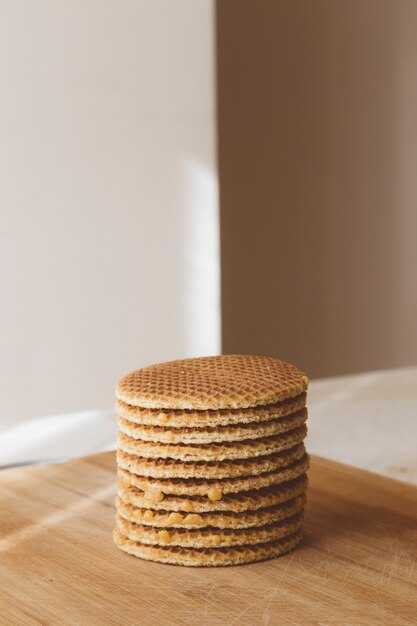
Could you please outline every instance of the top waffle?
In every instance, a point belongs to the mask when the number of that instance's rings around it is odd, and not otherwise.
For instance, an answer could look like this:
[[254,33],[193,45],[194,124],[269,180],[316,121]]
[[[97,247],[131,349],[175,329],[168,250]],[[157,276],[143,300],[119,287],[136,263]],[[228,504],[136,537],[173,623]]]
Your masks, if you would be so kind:
[[168,409],[192,409],[199,410],[212,409],[245,408],[269,404],[297,396],[307,389],[308,379],[298,368],[285,362],[268,357],[236,355],[219,356],[180,360],[154,365],[132,372],[119,381],[116,391],[117,398],[130,405],[147,408]]

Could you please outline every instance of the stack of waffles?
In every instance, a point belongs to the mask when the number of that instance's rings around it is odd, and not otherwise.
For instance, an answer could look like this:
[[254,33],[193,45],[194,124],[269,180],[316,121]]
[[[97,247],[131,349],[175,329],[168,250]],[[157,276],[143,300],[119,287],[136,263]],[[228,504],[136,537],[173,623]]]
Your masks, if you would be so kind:
[[307,377],[293,365],[267,357],[226,355],[168,362],[140,369],[121,379],[116,389],[119,432],[117,457],[118,475],[117,513],[114,540],[119,548],[143,559],[190,566],[215,566],[247,563],[277,556],[292,550],[301,540],[307,478],[308,460],[303,441],[306,435],[306,401]]

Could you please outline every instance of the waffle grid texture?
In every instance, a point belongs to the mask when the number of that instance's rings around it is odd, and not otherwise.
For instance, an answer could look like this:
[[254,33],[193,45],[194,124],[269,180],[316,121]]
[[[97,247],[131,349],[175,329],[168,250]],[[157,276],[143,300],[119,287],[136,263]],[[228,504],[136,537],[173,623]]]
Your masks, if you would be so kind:
[[274,485],[267,487],[234,493],[225,493],[221,499],[213,502],[206,496],[190,495],[184,496],[165,494],[163,499],[156,501],[148,497],[147,492],[129,484],[123,478],[119,478],[118,489],[118,495],[124,503],[132,504],[135,508],[140,509],[169,512],[179,512],[183,514],[192,512],[201,514],[208,512],[221,513],[225,512],[240,513],[253,512],[261,508],[273,507],[305,493],[308,483],[307,475],[303,473],[296,478],[281,483],[278,488]]
[[116,499],[116,527],[113,535],[115,544],[122,550],[145,559],[190,566],[229,565],[257,561],[288,552],[300,542],[307,483],[308,458],[303,442],[306,435],[306,401],[307,377],[293,365],[267,357],[228,355],[183,360],[154,365],[131,373],[120,380],[116,390],[119,431],[117,458],[118,470],[118,495]]
[[188,496],[207,496],[211,489],[217,489],[223,495],[278,485],[296,478],[307,472],[309,465],[309,459],[302,446],[300,458],[294,462],[275,471],[268,472],[253,476],[245,476],[229,479],[191,479],[172,478],[158,479],[136,474],[124,469],[119,465],[118,474],[125,485],[136,487],[149,494],[150,502],[153,502],[152,496],[155,491],[160,491],[165,494]]
[[178,360],[154,365],[134,371],[120,380],[116,389],[116,398],[126,403],[135,406],[160,409],[220,409],[253,407],[273,403],[299,395],[307,389],[308,379],[297,367],[286,362],[268,357],[241,355],[226,355],[222,356]]
[[161,531],[151,526],[146,526],[130,522],[125,519],[120,515],[116,515],[116,523],[120,531],[129,539],[151,545],[159,545],[161,541],[160,533],[167,533],[165,541],[173,546],[198,548],[223,547],[262,543],[275,540],[294,533],[302,527],[302,513],[292,516],[280,521],[257,527],[234,529],[214,529],[210,527],[201,529],[172,528],[168,530]]
[[286,450],[303,441],[306,435],[306,428],[304,424],[292,430],[264,438],[244,440],[239,442],[228,442],[208,444],[170,444],[150,442],[135,439],[123,433],[119,433],[118,441],[119,449],[129,454],[151,459],[184,461],[184,463],[205,461],[218,463],[227,460],[240,460],[273,454]]
[[306,403],[306,393],[304,392],[294,397],[286,399],[276,403],[251,407],[243,409],[239,408],[194,410],[188,409],[154,409],[130,405],[118,399],[115,405],[116,413],[127,420],[134,423],[152,426],[161,426],[165,428],[192,428],[196,429],[205,428],[212,429],[219,426],[227,426],[236,425],[240,427],[244,424],[253,424],[259,422],[265,422],[290,415],[304,408]]
[[[128,503],[123,500],[123,496],[117,497],[115,502],[118,514],[126,520],[133,523],[160,528],[195,528],[208,527],[224,529],[229,528],[247,528],[267,525],[295,515],[303,509],[306,501],[305,495],[303,494],[290,500],[273,506],[247,511],[236,516],[233,511],[217,511],[198,514],[185,512],[181,514],[175,511],[174,515],[170,512],[148,508],[140,508]],[[151,516],[147,515],[150,510]]]
[[272,436],[289,431],[305,423],[308,411],[304,408],[287,416],[263,422],[257,422],[241,424],[233,424],[228,426],[193,428],[173,428],[134,423],[119,416],[118,421],[119,431],[124,434],[135,439],[157,443],[203,444],[214,443],[221,443],[251,440]]
[[167,546],[155,546],[143,544],[130,540],[116,527],[113,534],[115,545],[125,552],[143,559],[169,564],[193,567],[210,567],[245,564],[264,560],[286,554],[295,548],[302,540],[302,530],[278,540],[260,544],[241,546],[236,546],[229,548],[212,548],[207,549],[183,548]]
[[290,442],[291,448],[274,454],[241,459],[218,461],[183,461],[175,459],[158,458],[154,459],[138,456],[126,452],[119,447],[117,454],[118,466],[141,476],[153,478],[215,479],[219,479],[250,476],[257,476],[266,472],[271,472],[286,466],[302,457],[305,453],[304,444],[294,445]]

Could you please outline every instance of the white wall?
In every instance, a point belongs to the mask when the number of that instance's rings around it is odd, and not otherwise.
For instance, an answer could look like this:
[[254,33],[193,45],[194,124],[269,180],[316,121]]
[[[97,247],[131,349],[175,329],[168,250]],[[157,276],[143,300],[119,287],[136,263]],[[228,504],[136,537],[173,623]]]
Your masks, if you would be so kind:
[[84,409],[112,407],[115,382],[122,374],[151,362],[220,351],[217,204],[214,137],[213,0],[2,0],[0,20],[0,274],[0,386],[0,421],[14,421]]

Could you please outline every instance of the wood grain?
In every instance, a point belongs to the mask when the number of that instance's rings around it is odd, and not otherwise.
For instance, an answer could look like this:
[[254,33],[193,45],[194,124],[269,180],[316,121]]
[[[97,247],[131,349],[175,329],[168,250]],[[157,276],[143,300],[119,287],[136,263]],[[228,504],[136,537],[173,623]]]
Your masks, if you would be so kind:
[[285,625],[350,626],[375,625],[399,626],[417,624],[417,488],[412,486],[318,458],[312,459],[304,544],[291,555],[259,564],[217,569],[190,569],[142,561],[121,552],[113,546],[111,535],[114,514],[115,464],[112,452],[57,465],[9,470],[0,473],[0,623],[6,625],[163,625],[224,626]]

